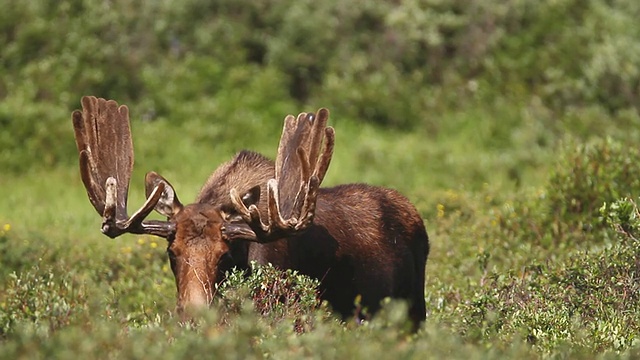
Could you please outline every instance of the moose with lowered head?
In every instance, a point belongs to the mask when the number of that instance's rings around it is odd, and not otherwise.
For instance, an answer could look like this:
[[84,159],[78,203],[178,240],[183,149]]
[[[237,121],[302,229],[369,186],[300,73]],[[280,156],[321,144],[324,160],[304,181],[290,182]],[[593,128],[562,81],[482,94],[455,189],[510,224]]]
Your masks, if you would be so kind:
[[[320,280],[319,294],[342,317],[360,316],[353,301],[359,296],[361,306],[373,315],[379,308],[383,299],[388,297],[406,300],[409,305],[409,317],[416,329],[426,316],[424,293],[426,260],[429,252],[428,236],[422,219],[413,205],[396,190],[362,184],[351,184],[325,188],[320,187],[330,164],[334,147],[334,128],[327,126],[329,113],[326,109],[286,117],[275,161],[251,151],[241,151],[234,158],[218,167],[205,183],[193,204],[183,205],[173,186],[159,174],[150,171],[146,176],[146,202],[129,217],[127,210],[128,187],[134,160],[128,108],[111,100],[86,96],[81,99],[82,109],[73,112],[72,117],[79,157],[81,177],[92,205],[102,217],[102,232],[112,239],[126,233],[155,235],[168,240],[167,252],[177,287],[177,312],[184,313],[187,308],[211,305],[217,284],[224,281],[224,274],[232,268],[249,269],[250,263],[271,264],[282,269],[291,269]],[[166,221],[144,219],[154,210],[166,217]]]

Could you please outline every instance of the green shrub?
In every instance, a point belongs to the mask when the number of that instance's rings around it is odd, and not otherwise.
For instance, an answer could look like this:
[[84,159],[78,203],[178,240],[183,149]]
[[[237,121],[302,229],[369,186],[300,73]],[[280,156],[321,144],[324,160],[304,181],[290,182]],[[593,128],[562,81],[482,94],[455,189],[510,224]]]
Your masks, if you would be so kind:
[[[184,2],[67,0],[18,2],[0,12],[0,185],[4,191],[0,207],[0,231],[0,323],[2,355],[9,358],[66,358],[80,354],[100,358],[191,357],[292,358],[423,358],[425,354],[440,358],[634,357],[638,356],[638,209],[632,200],[638,198],[638,54],[637,0],[481,1],[434,0],[384,1],[218,1],[188,0]],[[182,324],[172,313],[176,292],[161,240],[127,235],[112,242],[99,235],[99,219],[88,204],[77,171],[77,158],[69,116],[83,94],[108,97],[131,106],[137,161],[130,204],[142,203],[141,173],[160,170],[190,199],[215,166],[243,147],[273,155],[284,114],[326,106],[332,110],[333,125],[339,124],[337,150],[327,183],[361,181],[398,188],[416,204],[430,230],[432,249],[427,267],[426,297],[429,319],[417,335],[406,335],[406,304],[392,302],[364,326],[338,320],[317,302],[317,283],[292,272],[279,272],[271,267],[256,267],[251,274],[231,273],[218,301],[195,326]],[[556,141],[566,135],[574,139],[559,146]]]
[[628,238],[637,241],[640,235],[640,213],[636,204],[631,198],[624,198],[608,203],[604,203],[600,210],[601,215],[606,224],[612,228],[624,238]]
[[261,267],[253,262],[251,271],[247,274],[243,271],[236,270],[226,274],[226,279],[219,287],[220,302],[223,306],[223,311],[240,312],[245,299],[251,299],[256,312],[272,323],[287,321],[292,322],[296,331],[300,332],[311,329],[313,319],[311,315],[320,309],[320,304],[318,292],[319,281],[300,274],[296,271],[290,270],[278,270],[270,264]]
[[[70,112],[66,112],[64,108],[58,104],[42,103],[34,101],[32,92],[36,89],[28,89],[26,95],[19,90],[0,101],[0,166],[5,174],[17,172],[25,173],[35,170],[40,167],[50,168],[62,164],[67,165],[77,158],[75,145],[69,135],[71,130]],[[59,126],[58,121],[64,122],[66,126]],[[63,143],[61,139],[71,140]]]
[[489,272],[485,282],[474,288],[474,295],[455,309],[463,319],[456,326],[461,333],[473,340],[483,343],[526,341],[544,353],[551,353],[568,344],[574,349],[586,348],[590,352],[600,352],[606,349],[625,350],[637,343],[636,334],[640,324],[634,314],[639,312],[637,295],[640,285],[635,275],[639,269],[637,259],[639,254],[635,245],[619,243],[603,251],[587,253],[578,250],[565,262],[557,264],[550,262],[533,263],[519,270],[506,273]]
[[36,265],[30,270],[19,274],[11,273],[0,298],[0,338],[13,331],[17,327],[28,323],[33,325],[41,331],[46,333],[55,331],[70,324],[73,318],[86,311],[85,303],[87,294],[83,286],[77,283],[73,277],[59,269],[41,269]]
[[598,211],[603,203],[613,201],[622,197],[634,195],[640,193],[640,150],[635,147],[608,138],[585,144],[576,144],[570,141],[565,147],[565,151],[559,158],[548,184],[547,201],[549,220],[557,240],[561,240],[566,233],[587,233],[606,228],[600,218]]
[[640,193],[640,151],[624,142],[608,138],[594,140],[587,143],[578,143],[572,140],[562,144],[545,185],[536,189],[524,190],[517,195],[506,198],[505,202],[493,208],[486,223],[496,226],[484,226],[481,232],[494,239],[491,243],[495,245],[501,244],[512,251],[515,247],[540,246],[551,248],[564,248],[573,249],[577,243],[584,243],[588,246],[601,244],[605,240],[611,237],[612,231],[603,220],[599,210],[605,202],[610,204],[620,197],[630,197]]
[[[637,330],[640,325],[635,315],[638,311],[638,291],[640,284],[637,275],[640,270],[637,241],[640,230],[640,217],[637,205],[628,198],[607,202],[603,206],[600,200],[622,192],[637,192],[635,187],[636,152],[610,140],[603,141],[588,146],[568,146],[557,167],[567,176],[552,175],[548,190],[516,195],[519,200],[503,203],[498,197],[492,202],[490,189],[474,198],[450,192],[438,208],[438,222],[445,224],[448,230],[444,235],[461,242],[460,253],[450,252],[446,258],[446,263],[457,268],[456,272],[439,274],[447,278],[463,272],[467,279],[462,288],[451,287],[437,279],[429,280],[438,292],[427,296],[438,320],[447,324],[470,341],[493,347],[519,342],[528,344],[541,353],[549,355],[563,354],[568,348],[573,353],[598,353],[606,351],[632,351],[637,345]],[[590,210],[570,211],[571,202],[561,203],[560,196],[578,196]],[[547,214],[543,211],[552,205],[565,206],[562,215]],[[583,224],[592,224],[600,230],[584,231]],[[577,180],[570,175],[578,172],[586,176]],[[562,233],[555,230],[561,221],[565,222]]]

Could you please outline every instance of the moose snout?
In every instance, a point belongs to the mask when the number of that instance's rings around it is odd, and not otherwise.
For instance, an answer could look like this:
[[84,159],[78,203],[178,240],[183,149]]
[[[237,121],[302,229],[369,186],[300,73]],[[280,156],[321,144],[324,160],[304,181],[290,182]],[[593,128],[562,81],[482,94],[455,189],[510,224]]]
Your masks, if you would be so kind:
[[176,309],[178,314],[182,317],[188,317],[199,311],[206,308],[210,305],[212,297],[208,288],[203,285],[196,282],[192,282],[186,286],[179,299]]

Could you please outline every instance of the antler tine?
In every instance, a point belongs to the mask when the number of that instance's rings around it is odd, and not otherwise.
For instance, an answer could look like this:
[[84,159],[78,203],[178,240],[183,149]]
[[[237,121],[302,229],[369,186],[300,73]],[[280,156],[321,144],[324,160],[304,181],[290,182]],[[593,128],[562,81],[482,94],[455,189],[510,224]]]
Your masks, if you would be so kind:
[[146,233],[166,237],[172,232],[171,223],[155,221],[144,223],[144,219],[153,209],[158,202],[164,190],[164,184],[158,184],[140,209],[130,217],[127,214],[127,204],[128,188],[134,160],[128,108],[124,105],[120,106],[114,101],[90,96],[86,96],[81,99],[82,111],[76,110],[72,114],[76,143],[79,153],[80,173],[90,201],[98,213],[103,216],[102,230],[107,236],[116,237],[124,233]]
[[282,132],[277,154],[275,168],[275,173],[279,175],[282,171],[283,164],[285,160],[285,157],[280,155],[288,152],[286,148],[292,144],[292,140],[295,130],[298,126],[298,121],[301,114],[297,117],[292,116],[294,115],[287,115],[284,120],[283,130]]
[[302,201],[302,208],[300,212],[300,217],[297,224],[295,225],[296,229],[303,229],[309,226],[312,222],[315,215],[315,211],[318,191],[320,183],[320,181],[317,176],[312,176],[309,182],[309,188],[308,192]]
[[129,114],[129,110],[127,106],[123,105],[118,107],[114,100],[111,111],[115,111],[114,115],[117,119],[114,125],[115,134],[118,134],[115,138],[118,143],[116,146],[117,149],[125,149],[127,150],[115,153],[120,157],[116,162],[117,169],[116,174],[117,180],[125,185],[122,192],[117,197],[118,204],[117,208],[122,209],[121,213],[116,213],[116,217],[122,220],[127,219],[127,210],[128,188],[133,167],[134,161],[133,144],[130,127]]
[[335,130],[331,127],[326,127],[324,130],[325,138],[324,147],[320,156],[316,162],[314,172],[309,181],[309,194],[304,198],[301,210],[300,209],[301,218],[299,226],[301,226],[312,221],[315,211],[317,192],[325,176],[332,158],[335,141]]
[[296,227],[297,221],[291,219],[287,220],[283,219],[281,215],[278,199],[278,185],[276,179],[270,179],[267,185],[268,192],[267,209],[267,216],[268,224],[263,222],[258,208],[253,204],[247,208],[236,189],[234,187],[230,192],[231,202],[252,231],[250,232],[237,232],[243,227],[236,224],[228,225],[227,237],[236,238],[258,242],[267,242],[276,240],[283,237],[292,235],[291,231],[295,231]]
[[267,226],[267,230],[274,227],[277,229],[286,229],[290,227],[290,222],[295,222],[295,218],[292,218],[289,222],[282,217],[280,209],[281,209],[279,201],[278,192],[278,184],[276,180],[272,179],[267,183],[268,201],[268,217],[269,225]]
[[325,138],[324,147],[320,157],[316,159],[314,175],[318,177],[320,183],[322,182],[325,176],[329,166],[332,158],[335,141],[335,132],[334,128],[330,127],[326,127],[324,130],[324,134]]
[[116,207],[117,195],[117,184],[115,178],[111,177],[107,180],[106,187],[106,194],[105,209],[103,217],[102,232],[109,237],[114,238],[124,233],[149,234],[166,237],[170,234],[173,227],[172,223],[156,221],[147,223],[142,221],[152,212],[162,196],[166,185],[162,182],[157,184],[147,198],[145,202],[130,218],[123,220],[116,220],[113,215]]
[[75,110],[72,115],[76,142],[79,153],[79,161],[81,178],[86,189],[90,202],[101,216],[104,211],[104,197],[102,196],[102,185],[94,180],[97,176],[95,174],[95,170],[92,164],[89,143],[90,132],[92,129],[87,129],[83,115],[79,110]]
[[322,137],[328,122],[329,112],[326,108],[322,108],[318,110],[318,111],[313,122],[311,132],[311,137],[307,144],[310,149],[308,150],[309,154],[309,160],[310,164],[315,164],[317,161],[319,155],[322,142]]
[[82,100],[82,111],[75,110],[72,116],[79,157],[81,176],[91,202],[98,213],[102,215],[104,213],[106,186],[106,182],[109,177],[115,177],[119,189],[114,216],[121,220],[127,218],[126,207],[126,202],[130,177],[133,165],[133,147],[130,133],[128,109],[125,105],[120,106],[113,100],[107,100],[86,95]]
[[278,150],[276,165],[276,178],[269,181],[267,185],[267,223],[263,222],[257,207],[251,204],[247,209],[235,188],[231,190],[231,201],[238,212],[256,236],[247,236],[247,231],[240,226],[233,226],[229,236],[260,242],[267,242],[295,235],[307,229],[312,224],[319,187],[328,169],[333,152],[335,137],[334,129],[326,126],[329,114],[328,110],[321,109],[315,114],[300,113],[297,118],[287,115]]
[[[335,142],[335,132],[333,128],[327,126],[329,115],[329,110],[322,108],[309,118],[311,125],[311,131],[310,135],[302,145],[305,151],[301,151],[300,153],[308,152],[307,164],[312,167],[310,175],[305,173],[304,167],[302,167],[303,176],[303,180],[296,196],[295,205],[296,224],[290,224],[298,230],[305,229],[312,223],[315,212],[315,208],[319,187],[325,176],[333,154],[333,150]],[[306,163],[302,159],[300,163]]]
[[276,163],[281,163],[279,170],[275,172],[275,178],[278,183],[278,199],[281,206],[280,209],[282,216],[289,218],[295,215],[299,211],[300,206],[296,201],[298,194],[297,190],[307,181],[310,173],[309,169],[311,165],[309,157],[312,148],[309,143],[312,138],[313,129],[316,117],[314,113],[303,113],[298,114],[295,121],[285,126],[282,137],[280,141]]

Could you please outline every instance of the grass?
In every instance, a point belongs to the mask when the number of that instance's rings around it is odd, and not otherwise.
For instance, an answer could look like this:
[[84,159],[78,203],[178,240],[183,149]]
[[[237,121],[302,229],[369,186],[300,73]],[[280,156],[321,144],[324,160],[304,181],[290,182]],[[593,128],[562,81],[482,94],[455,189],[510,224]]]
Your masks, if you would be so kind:
[[[570,213],[571,208],[550,201],[562,194],[571,194],[573,183],[561,182],[564,167],[569,175],[578,168],[554,159],[565,145],[565,159],[584,158],[586,164],[602,160],[593,153],[576,151],[580,144],[561,145],[556,134],[513,109],[493,112],[479,107],[434,117],[431,122],[439,125],[436,134],[420,128],[412,132],[392,131],[332,114],[337,133],[336,152],[325,184],[364,182],[398,188],[414,202],[425,219],[433,245],[427,268],[426,298],[429,315],[424,328],[416,335],[407,334],[403,304],[391,302],[380,315],[364,326],[338,322],[322,306],[310,308],[303,313],[278,309],[278,315],[266,315],[250,290],[274,275],[244,283],[241,276],[231,286],[231,300],[204,313],[197,326],[180,324],[172,312],[175,301],[175,288],[166,257],[164,239],[128,235],[111,241],[99,233],[100,219],[88,202],[75,165],[44,169],[33,169],[22,175],[1,175],[0,188],[5,189],[0,207],[0,331],[0,350],[11,358],[64,358],[80,354],[101,358],[140,358],[206,355],[245,358],[366,358],[388,356],[407,358],[439,357],[468,358],[517,358],[602,356],[631,357],[638,354],[637,291],[637,247],[632,240],[623,240],[607,227],[587,231],[581,225],[594,222],[594,213]],[[130,211],[143,200],[143,173],[155,169],[171,180],[184,201],[192,200],[211,170],[241,148],[246,146],[274,157],[278,129],[270,126],[260,141],[254,133],[250,147],[242,139],[212,144],[218,125],[195,120],[178,127],[159,121],[132,125],[137,156],[130,192]],[[595,149],[620,154],[607,165],[616,168],[621,161],[636,169],[624,146],[593,145]],[[579,192],[594,194],[597,202],[612,201],[601,188],[586,187]],[[607,189],[625,182],[624,173],[607,178]],[[491,120],[497,115],[512,123],[507,132]],[[293,324],[301,315],[309,326],[300,334]],[[583,169],[585,184],[598,177],[588,166]],[[616,188],[619,195],[640,190],[630,182],[631,189]],[[202,124],[202,134],[177,137],[175,133],[192,133]],[[73,142],[70,125],[68,135],[59,141]]]

